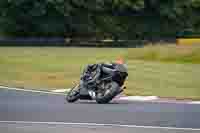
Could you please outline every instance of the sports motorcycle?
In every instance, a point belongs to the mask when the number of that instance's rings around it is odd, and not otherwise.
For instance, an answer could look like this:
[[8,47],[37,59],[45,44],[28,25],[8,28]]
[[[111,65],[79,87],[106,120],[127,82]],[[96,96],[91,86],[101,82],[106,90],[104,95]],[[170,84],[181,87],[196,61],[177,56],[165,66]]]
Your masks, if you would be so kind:
[[[121,93],[126,88],[124,85],[124,83],[128,75],[127,69],[126,65],[122,64],[112,64],[112,68],[108,68],[113,70],[111,71],[113,72],[104,72],[105,66],[103,65],[96,65],[98,66],[95,70],[91,72],[87,70],[84,70],[80,79],[80,81],[79,83],[74,85],[67,94],[66,96],[66,100],[70,103],[75,102],[80,99],[81,100],[94,100],[98,103],[100,104],[104,104],[108,103],[115,97]],[[98,76],[98,78],[92,82],[90,82],[97,74]]]

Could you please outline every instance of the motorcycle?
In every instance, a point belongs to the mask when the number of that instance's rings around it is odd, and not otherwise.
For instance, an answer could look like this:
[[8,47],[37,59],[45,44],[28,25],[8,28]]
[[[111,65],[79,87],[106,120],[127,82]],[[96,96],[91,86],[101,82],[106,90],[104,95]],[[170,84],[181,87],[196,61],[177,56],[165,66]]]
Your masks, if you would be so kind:
[[[115,68],[120,68],[118,69],[117,69],[111,73],[108,74],[108,73],[103,72],[101,68],[97,70],[94,73],[96,74],[88,74],[87,72],[83,72],[82,76],[80,79],[80,83],[77,84],[73,87],[71,89],[67,94],[66,99],[69,103],[75,102],[80,99],[81,100],[94,100],[98,103],[100,104],[104,104],[108,103],[115,97],[121,93],[126,88],[124,85],[124,83],[128,75],[127,69],[124,65],[120,64],[115,64]],[[100,74],[98,80],[94,81],[96,82],[91,83],[87,82],[90,81],[98,73]]]

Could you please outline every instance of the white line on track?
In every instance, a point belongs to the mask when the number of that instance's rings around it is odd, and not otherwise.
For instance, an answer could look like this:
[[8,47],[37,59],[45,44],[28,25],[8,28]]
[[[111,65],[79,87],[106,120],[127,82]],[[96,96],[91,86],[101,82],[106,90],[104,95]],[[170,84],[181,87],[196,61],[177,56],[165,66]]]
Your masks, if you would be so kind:
[[191,101],[193,102],[188,102],[188,104],[200,104],[200,101]]
[[181,128],[171,127],[167,127],[151,126],[145,126],[129,125],[113,124],[106,124],[90,123],[76,123],[60,122],[41,122],[25,121],[0,121],[0,125],[1,123],[6,124],[40,124],[55,125],[70,125],[85,126],[89,127],[93,126],[104,127],[108,126],[115,127],[120,127],[133,128],[137,128],[152,129],[159,129],[174,130],[190,131],[200,131],[200,129],[196,128]]
[[125,97],[118,98],[121,100],[126,100],[139,101],[149,101],[156,100],[160,99],[156,96],[129,96]]
[[64,95],[64,93],[60,93],[52,92],[45,91],[33,90],[28,89],[14,88],[2,86],[0,86],[0,88],[4,89],[13,90],[21,91],[30,92],[38,93],[51,94],[60,95]]
[[68,89],[60,89],[52,90],[52,92],[58,92],[62,93],[67,92],[71,89],[70,88]]

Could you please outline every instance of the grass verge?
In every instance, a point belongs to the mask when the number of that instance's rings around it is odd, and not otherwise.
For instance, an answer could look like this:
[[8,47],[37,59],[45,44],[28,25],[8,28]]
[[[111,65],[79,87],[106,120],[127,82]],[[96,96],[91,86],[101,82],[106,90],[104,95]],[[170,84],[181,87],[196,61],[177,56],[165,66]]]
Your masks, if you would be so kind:
[[182,45],[178,46],[174,45],[168,45],[164,46],[160,45],[149,45],[142,48],[137,48],[129,49],[128,52],[129,52],[128,57],[129,60],[135,60],[133,59],[148,61],[153,61],[166,62],[183,63],[200,64],[200,45],[187,45],[189,46]]
[[15,47],[0,47],[0,84],[18,87],[37,88],[47,88],[51,89],[56,88],[66,88],[71,87],[73,81],[77,81],[84,66],[89,63],[102,62],[115,60],[119,56],[123,56],[127,61],[129,69],[129,76],[127,82],[127,90],[124,92],[128,95],[154,95],[166,97],[187,98],[200,99],[200,84],[199,79],[200,69],[200,47],[184,46],[177,47],[177,46],[148,46],[144,48],[129,49],[115,48],[53,48],[49,47],[41,48],[23,47],[19,48]]

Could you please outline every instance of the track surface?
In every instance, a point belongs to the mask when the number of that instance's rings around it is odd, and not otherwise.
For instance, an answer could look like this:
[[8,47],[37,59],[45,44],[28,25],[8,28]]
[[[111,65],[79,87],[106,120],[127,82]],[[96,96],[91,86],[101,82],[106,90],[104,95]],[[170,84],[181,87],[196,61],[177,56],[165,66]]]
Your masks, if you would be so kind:
[[[53,122],[80,123],[112,124],[132,125],[143,126],[169,127],[182,128],[200,128],[200,105],[181,104],[169,103],[161,103],[139,102],[118,101],[114,101],[110,104],[104,104],[100,105],[93,102],[78,102],[74,104],[70,104],[66,103],[63,96],[59,95],[36,93],[12,90],[0,89],[0,121],[18,121]],[[96,126],[81,127],[61,125],[53,126],[54,125],[36,124],[11,124],[6,122],[4,123],[0,123],[0,130],[6,133],[12,133],[16,132],[23,133],[28,132],[32,133],[44,132],[48,132],[50,133],[54,131],[59,130],[61,133],[67,130],[74,132],[84,131],[89,133],[95,130],[96,133],[101,132],[115,132],[117,133],[122,131],[126,133],[130,132],[145,133],[158,133],[163,131],[165,133],[187,133],[188,131],[180,130],[154,129],[133,128],[117,127],[102,127]],[[190,132],[199,133],[200,131],[189,131]]]

